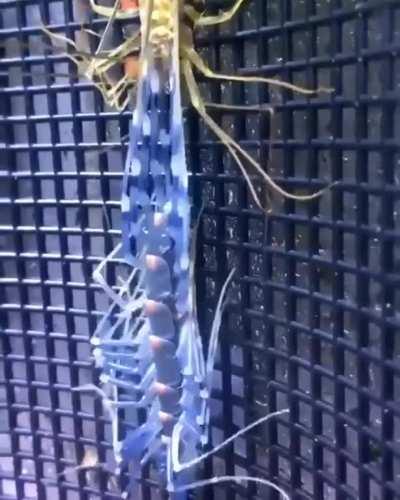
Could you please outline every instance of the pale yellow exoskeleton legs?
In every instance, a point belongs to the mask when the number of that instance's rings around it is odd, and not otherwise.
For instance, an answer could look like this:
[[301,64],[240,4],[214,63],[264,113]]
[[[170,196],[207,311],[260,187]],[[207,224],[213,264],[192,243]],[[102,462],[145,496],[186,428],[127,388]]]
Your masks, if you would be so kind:
[[[222,104],[218,103],[207,102],[203,101],[204,107],[206,108],[221,109],[227,111],[243,111],[247,112],[253,110],[261,113],[266,112],[270,115],[272,124],[273,123],[274,111],[273,107],[268,105],[254,105],[254,106]],[[255,193],[252,189],[253,187],[249,178],[246,176],[247,172],[242,171],[251,190],[253,197],[255,201],[259,207],[265,209],[260,201],[258,196],[256,197]],[[271,211],[272,207],[272,202],[269,191],[265,191],[264,195],[266,199],[266,206],[271,208],[267,208],[267,211]],[[271,135],[269,143],[268,160],[268,164],[272,158],[272,141],[273,137]],[[234,157],[235,161],[238,162],[237,158]],[[233,153],[230,151],[231,155]]]
[[190,60],[193,66],[206,77],[212,79],[241,82],[242,83],[264,83],[280,87],[299,93],[307,95],[311,95],[322,92],[331,93],[334,89],[321,87],[316,89],[307,89],[287,82],[272,78],[267,78],[255,76],[244,76],[230,75],[217,73],[212,70],[205,63],[192,46],[186,45],[181,46],[181,52],[183,56]]
[[212,26],[224,23],[230,21],[236,14],[242,5],[245,0],[236,0],[232,7],[228,10],[224,11],[217,15],[208,16],[203,14],[200,14],[190,5],[184,7],[185,12],[190,18],[193,21],[195,28],[200,27]]
[[188,89],[191,102],[193,106],[198,112],[205,122],[217,136],[225,146],[234,159],[246,181],[252,196],[255,201],[260,208],[264,209],[255,190],[252,182],[242,161],[235,150],[236,142],[228,136],[208,114],[206,111],[205,105],[202,99],[196,82],[193,73],[191,63],[187,60],[182,61],[183,68],[183,72]]
[[[193,74],[193,66],[207,78],[245,83],[261,83],[273,85],[306,95],[311,95],[321,92],[330,92],[334,89],[320,88],[314,90],[306,89],[293,84],[276,79],[253,76],[244,76],[221,74],[215,72],[209,68],[195,50],[192,44],[184,40],[180,48],[180,53],[182,61],[183,71],[192,104],[207,124],[227,148],[239,167],[248,185],[252,195],[258,205],[262,205],[256,193],[253,185],[241,158],[245,159],[263,178],[272,189],[285,197],[301,201],[311,200],[320,196],[324,189],[310,195],[295,195],[287,192],[281,188],[243,148],[227,134],[223,130],[208,114]],[[188,13],[192,18],[196,26],[217,24],[225,22],[231,19],[242,5],[242,0],[237,0],[231,9],[216,16],[201,16],[194,18],[194,9]],[[229,105],[214,105],[214,107],[229,109]],[[273,108],[267,108],[271,115],[273,118]]]
[[83,52],[79,51],[75,42],[62,35],[56,34],[51,32],[44,27],[42,29],[50,38],[64,42],[74,48],[75,52],[74,54],[67,53],[66,56],[76,64],[79,72],[92,81],[95,86],[101,93],[105,101],[111,106],[123,111],[129,101],[128,95],[121,103],[121,98],[128,89],[136,80],[132,76],[126,74],[117,82],[111,79],[108,73],[113,66],[122,62],[133,52],[138,50],[140,46],[140,30],[138,30],[120,45],[112,50],[102,50],[106,34],[113,20],[119,11],[117,9],[120,2],[117,0],[114,7],[110,8],[109,19],[105,30],[100,39],[98,47],[94,55],[86,54]]
[[191,102],[194,107],[198,112],[205,122],[226,147],[235,160],[241,171],[249,187],[251,193],[257,204],[263,208],[252,182],[242,161],[241,157],[245,159],[265,181],[270,188],[286,198],[302,201],[308,201],[319,197],[326,188],[310,195],[298,195],[287,192],[282,188],[269,176],[252,156],[248,153],[221,128],[208,114],[200,94],[198,86],[195,80],[191,61],[183,58],[182,63],[183,73],[188,89]]
[[[66,57],[76,64],[79,73],[82,74],[92,80],[94,85],[100,92],[105,100],[107,100],[107,94],[104,83],[100,83],[93,80],[93,75],[94,73],[92,63],[93,65],[93,57],[80,51],[79,51],[74,41],[62,35],[54,33],[48,30],[43,25],[42,31],[52,39],[64,42],[74,48],[76,52],[73,54],[66,52],[65,55]],[[99,58],[96,59],[99,61]]]

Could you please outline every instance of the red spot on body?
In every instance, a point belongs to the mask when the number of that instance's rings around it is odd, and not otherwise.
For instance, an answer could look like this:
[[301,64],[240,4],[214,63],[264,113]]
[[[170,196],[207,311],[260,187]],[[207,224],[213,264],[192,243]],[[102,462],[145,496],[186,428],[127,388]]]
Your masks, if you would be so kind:
[[127,75],[128,76],[130,80],[134,80],[135,82],[138,78],[140,69],[140,64],[137,56],[127,56],[124,61],[124,69],[125,75]]
[[149,299],[149,300],[146,301],[144,308],[147,315],[155,314],[157,312],[158,306],[158,302]]
[[147,268],[152,271],[156,271],[160,264],[160,258],[155,255],[147,255],[145,259]]
[[121,0],[120,5],[120,9],[125,11],[126,10],[133,10],[138,8],[139,7],[138,2],[138,0]]
[[153,350],[157,350],[160,349],[164,341],[163,340],[163,339],[157,336],[153,335],[149,335],[149,338],[150,344]]
[[160,421],[163,423],[165,423],[169,422],[173,419],[173,415],[169,413],[161,411],[158,412],[158,413]]
[[155,392],[159,395],[164,395],[174,390],[165,384],[159,382],[155,382],[154,384],[154,388]]

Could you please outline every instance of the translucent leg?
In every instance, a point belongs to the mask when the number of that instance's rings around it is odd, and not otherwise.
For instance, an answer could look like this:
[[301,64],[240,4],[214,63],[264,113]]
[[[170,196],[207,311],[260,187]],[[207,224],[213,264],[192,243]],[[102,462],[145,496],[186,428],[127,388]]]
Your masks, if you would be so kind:
[[[183,61],[183,65],[185,78],[189,91],[189,95],[193,106],[198,112],[205,122],[226,147],[234,159],[240,170],[247,184],[251,194],[258,207],[262,210],[266,210],[265,209],[260,200],[245,166],[235,150],[235,149],[241,149],[239,145],[229,137],[207,113],[201,98],[197,84],[194,77],[191,65],[189,61]],[[275,184],[271,177],[262,170],[260,166],[259,167],[262,175],[269,185],[273,188],[275,188]],[[279,190],[280,188],[276,185]]]
[[112,407],[112,400],[110,400],[107,394],[100,388],[93,384],[85,384],[80,386],[71,388],[72,391],[77,392],[93,392],[100,396],[105,409],[107,410],[110,416],[112,422],[116,426],[117,418],[117,413],[114,407]]
[[153,397],[155,392],[150,391],[143,396],[140,400],[136,401],[117,401],[111,400],[103,390],[93,384],[86,384],[84,385],[72,388],[73,391],[78,392],[93,392],[99,395],[102,399],[104,405],[110,412],[112,418],[117,418],[116,409],[121,408],[140,408],[146,406]]
[[[202,340],[199,332],[197,320],[197,306],[196,287],[191,285],[191,287],[189,298],[190,302],[190,315],[186,321],[190,326],[190,328],[185,328],[182,332],[188,336],[187,340],[189,344],[187,347],[191,346],[191,350],[193,354],[193,363],[194,377],[197,382],[204,381],[205,369],[203,354]],[[190,283],[195,283],[195,276],[197,243],[197,239],[203,206],[198,215],[194,228],[192,230],[192,236],[190,244],[190,251],[189,278]],[[180,341],[180,346],[183,347],[184,339],[182,335]],[[184,355],[185,363],[188,359],[188,355]]]
[[140,34],[140,29],[121,44],[117,47],[107,52],[108,53],[100,52],[98,48],[95,54],[101,56],[96,68],[99,73],[103,72],[108,71],[111,67],[117,63],[121,62],[129,55],[140,48],[140,43],[138,41]]
[[[129,384],[128,388],[137,391],[142,391],[146,388],[154,381],[155,377],[155,367],[153,363],[146,371],[140,383],[138,384]],[[109,362],[108,366],[113,369],[123,371],[124,368],[126,368],[128,373],[132,373],[132,369],[129,367],[125,367],[124,365],[120,365],[116,363]],[[127,386],[119,386],[125,388]]]
[[93,392],[100,396],[102,398],[106,400],[110,400],[107,394],[101,389],[95,385],[93,384],[85,384],[80,386],[74,387],[71,390],[75,392]]
[[204,102],[204,107],[209,108],[220,109],[228,111],[247,111],[252,110],[260,112],[266,112],[273,116],[274,112],[272,106],[266,105],[244,106],[246,105],[234,105],[219,103],[208,102]]
[[115,476],[113,472],[109,470],[106,463],[99,462],[98,453],[91,448],[87,449],[81,462],[79,465],[75,466],[66,467],[63,471],[57,474],[59,478],[71,472],[84,471],[89,470],[100,469],[105,472],[109,474],[115,478]]
[[64,42],[74,48],[75,54],[64,54],[75,63],[79,72],[91,81],[101,94],[105,102],[119,111],[125,109],[129,101],[129,96],[127,96],[121,101],[124,94],[129,87],[136,82],[135,80],[126,76],[120,81],[115,83],[108,77],[107,73],[116,63],[122,63],[131,52],[139,49],[139,45],[138,40],[140,36],[140,30],[138,30],[118,47],[109,51],[102,50],[107,34],[113,21],[118,15],[118,10],[119,0],[116,1],[114,7],[107,7],[99,6],[92,0],[92,6],[94,10],[99,9],[107,9],[109,19],[103,33],[100,37],[98,46],[94,55],[79,51],[74,41],[62,35],[52,33],[44,27],[41,28],[47,35],[53,39]]
[[235,160],[241,171],[249,187],[250,191],[258,206],[262,209],[264,209],[254,188],[253,184],[241,159],[239,154],[254,168],[257,173],[261,175],[264,180],[270,188],[286,198],[302,201],[308,201],[320,197],[323,192],[331,186],[325,188],[310,195],[298,195],[287,192],[282,188],[266,173],[258,162],[250,155],[235,141],[225,132],[221,128],[207,113],[199,91],[199,89],[194,77],[191,60],[183,59],[182,63],[183,71],[192,104],[209,127],[216,135],[226,147]]
[[[100,39],[100,41],[96,51],[96,54],[100,53],[104,45],[107,34],[111,27],[117,13],[120,2],[120,0],[115,0],[115,2],[113,6],[110,10],[111,10],[109,18],[104,31]],[[92,0],[91,1],[91,6],[96,5]]]
[[124,109],[128,103],[129,99],[128,95],[125,100],[120,103],[120,99],[125,91],[127,90],[130,85],[129,78],[127,75],[124,75],[110,90],[108,93],[109,103],[111,106],[116,107],[120,112]]
[[211,450],[189,461],[182,463],[179,462],[179,447],[181,439],[180,438],[182,432],[185,426],[180,422],[177,423],[174,428],[171,440],[171,447],[173,470],[178,473],[182,471],[198,464],[232,442],[239,437],[245,434],[255,427],[273,418],[290,412],[288,409],[281,410],[271,413],[260,418],[234,434],[220,444],[216,446]]
[[[140,35],[140,30],[137,31],[120,45],[114,49],[106,52],[102,51],[106,36],[117,14],[120,0],[116,0],[114,5],[110,10],[110,15],[105,29],[100,39],[95,55],[91,61],[89,66],[86,72],[86,76],[92,81],[96,78],[100,78],[100,90],[104,99],[111,107],[115,107],[118,111],[122,111],[127,105],[129,101],[128,95],[121,103],[120,101],[121,97],[125,91],[132,82],[126,82],[126,75],[116,84],[108,78],[107,73],[116,63],[120,63],[134,50],[139,48],[137,41]],[[96,60],[96,56],[100,56],[100,61]]]
[[92,465],[81,465],[69,467],[65,468],[63,471],[58,474],[57,473],[57,477],[61,477],[69,473],[70,472],[81,471],[97,469],[101,469],[102,471],[106,472],[111,475],[112,474],[113,474],[109,469],[108,471],[107,464],[105,463],[99,462],[99,463]]
[[[122,310],[125,310],[127,306],[127,302],[122,299],[122,295],[127,292],[130,284],[139,272],[138,268],[134,268],[125,283],[117,294],[108,284],[102,274],[103,270],[110,261],[116,257],[120,250],[122,245],[118,244],[100,263],[93,273],[92,277],[104,291],[115,303],[119,305]],[[140,300],[137,304],[135,303],[130,304],[130,313],[141,307]],[[137,298],[137,293],[140,292],[136,286],[132,295]]]
[[104,405],[104,407],[108,412],[110,416],[112,429],[112,444],[116,460],[120,462],[120,443],[118,440],[118,410],[114,407],[112,405],[117,397],[118,390],[114,387],[112,388],[113,392],[113,396],[114,400],[110,400],[107,394],[102,389],[98,387],[93,384],[87,384],[76,387],[70,389],[75,392],[93,392],[100,396]]
[[236,0],[232,7],[228,10],[224,11],[217,15],[209,16],[201,15],[195,22],[195,27],[200,27],[211,26],[221,24],[230,21],[236,14],[242,5],[245,0]]
[[77,67],[80,74],[86,74],[88,68],[90,64],[90,54],[86,54],[78,50],[78,49],[74,41],[60,34],[54,33],[49,30],[44,26],[42,26],[41,29],[50,39],[63,42],[75,49],[76,53],[72,54],[67,52],[66,51],[64,55],[73,62],[74,62]]
[[320,92],[331,93],[335,89],[322,87],[317,89],[308,89],[286,82],[277,79],[254,76],[245,76],[229,75],[217,73],[207,66],[200,56],[196,52],[193,47],[183,46],[183,51],[186,56],[196,68],[200,72],[207,78],[231,81],[235,81],[245,83],[264,83],[284,88],[299,93],[307,95],[312,95]]
[[218,340],[218,336],[220,328],[222,318],[222,314],[224,306],[224,301],[226,294],[227,289],[237,269],[233,268],[224,283],[221,291],[219,297],[215,311],[210,336],[207,359],[206,362],[206,368],[207,386],[210,394],[211,394],[212,384],[212,378],[214,367],[215,358],[217,350]]
[[54,33],[49,30],[44,26],[42,26],[41,29],[50,39],[52,39],[64,42],[72,47],[76,50],[78,50],[76,45],[74,41],[62,35],[55,33]]
[[[253,110],[259,112],[265,112],[269,114],[273,124],[274,111],[273,107],[267,104],[256,105],[252,106],[224,104],[222,103],[204,102],[204,107],[207,108],[219,109],[229,111],[245,111],[247,112]],[[269,143],[268,162],[269,164],[272,160],[272,150],[273,138],[271,135]],[[270,198],[270,195],[267,190],[265,193],[266,201],[266,207],[272,207],[272,202]],[[257,201],[257,200],[253,194],[253,198]],[[258,205],[261,206],[261,204]]]
[[[54,33],[49,30],[44,26],[42,26],[41,29],[49,38],[58,41],[64,42],[75,50],[75,54],[65,53],[66,57],[70,59],[77,65],[79,72],[86,75],[86,76],[94,74],[97,66],[103,64],[106,57],[98,57],[96,61],[96,57],[86,53],[79,50],[74,40],[67,38],[66,36]],[[102,34],[99,44],[99,48],[104,41],[105,33]],[[97,56],[99,53],[99,49],[97,51]]]
[[148,461],[153,457],[155,453],[162,445],[162,444],[161,440],[156,440],[151,443],[150,444],[148,450],[143,456],[140,462],[141,467],[145,466]]
[[[95,346],[106,346],[127,347],[135,347],[135,344],[133,339],[129,340],[109,339],[102,340],[97,337],[93,337],[90,341],[91,344]],[[117,353],[120,354],[122,353]]]

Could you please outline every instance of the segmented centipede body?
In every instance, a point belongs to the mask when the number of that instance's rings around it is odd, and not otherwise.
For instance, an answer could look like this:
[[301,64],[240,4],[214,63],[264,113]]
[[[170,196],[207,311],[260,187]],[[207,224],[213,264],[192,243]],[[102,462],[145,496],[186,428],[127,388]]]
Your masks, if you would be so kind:
[[198,444],[205,441],[206,435],[208,389],[206,385],[204,360],[191,299],[189,246],[190,228],[190,212],[181,110],[178,58],[178,30],[174,34],[172,27],[178,25],[179,4],[168,0],[154,0],[153,7],[148,19],[148,33],[142,33],[142,37],[148,37],[150,47],[143,47],[140,77],[137,90],[138,100],[133,116],[130,145],[125,172],[122,203],[124,254],[140,271],[144,297],[142,329],[146,330],[147,354],[139,359],[153,374],[151,401],[147,403],[147,420],[141,427],[126,435],[121,451],[123,460],[136,462],[137,471],[144,455],[156,459],[158,470],[166,487],[171,489],[188,481],[184,474],[176,476],[171,465],[171,442],[174,429],[179,421],[183,426],[181,453],[185,461],[196,455]]
[[[96,364],[101,370],[102,387],[84,386],[76,390],[93,390],[100,394],[111,415],[113,431],[113,447],[119,462],[130,465],[132,480],[126,491],[131,494],[146,462],[151,461],[158,472],[160,486],[170,492],[174,498],[184,499],[189,488],[230,480],[258,482],[277,489],[286,500],[288,496],[277,486],[262,478],[225,476],[204,481],[193,481],[193,466],[238,436],[264,421],[285,411],[277,412],[261,418],[240,431],[210,452],[200,455],[201,448],[208,441],[209,403],[218,335],[225,292],[234,270],[230,274],[222,289],[212,326],[206,355],[196,321],[193,293],[193,265],[190,255],[190,203],[188,191],[188,174],[185,158],[181,98],[181,77],[186,85],[191,102],[200,115],[232,155],[247,181],[252,195],[259,202],[247,172],[244,162],[261,174],[267,185],[284,196],[304,200],[319,196],[320,192],[307,196],[299,196],[288,193],[278,186],[253,158],[232,139],[208,114],[194,77],[194,68],[208,77],[236,81],[269,83],[307,94],[312,92],[287,83],[266,78],[217,75],[208,68],[193,47],[193,30],[199,26],[208,26],[230,20],[244,1],[236,0],[231,9],[215,16],[200,15],[201,0],[132,0],[117,1],[114,7],[106,7],[89,0],[94,11],[109,18],[105,32],[114,19],[140,18],[140,29],[112,51],[103,52],[101,39],[95,59],[84,58],[85,74],[92,79],[108,103],[123,109],[129,99],[129,89],[136,84],[136,101],[130,131],[129,147],[124,174],[122,200],[122,243],[101,264],[94,274],[95,279],[110,297],[111,305],[99,324],[92,340]],[[130,274],[117,293],[107,282],[104,271],[109,263],[120,254],[132,268]],[[125,63],[125,73],[120,81],[112,83],[107,74],[116,61]],[[138,410],[146,415],[141,424],[138,418]],[[45,30],[48,35],[57,39],[64,38]],[[141,52],[138,59],[132,54],[138,48]],[[76,55],[70,55],[71,59],[81,65]]]
[[[177,0],[155,0],[149,17],[142,19],[142,50],[137,91],[137,101],[131,126],[129,150],[126,163],[122,196],[123,240],[122,249],[124,258],[136,269],[118,296],[110,294],[113,300],[111,308],[100,324],[92,341],[98,366],[102,368],[103,391],[114,421],[114,448],[120,460],[132,466],[132,478],[139,478],[142,467],[147,460],[153,460],[160,476],[160,483],[177,497],[179,488],[190,483],[191,469],[176,472],[175,461],[188,462],[198,455],[199,447],[207,442],[207,434],[210,369],[207,370],[193,307],[190,273],[190,209],[188,191],[188,176],[185,159],[179,76],[179,33],[177,29],[180,7]],[[147,414],[145,422],[133,430],[128,430],[120,442],[118,424],[122,419],[126,425],[131,409],[144,408]],[[179,440],[177,457],[172,456],[174,438]],[[101,269],[96,276],[101,279]],[[210,358],[208,366],[214,365]]]

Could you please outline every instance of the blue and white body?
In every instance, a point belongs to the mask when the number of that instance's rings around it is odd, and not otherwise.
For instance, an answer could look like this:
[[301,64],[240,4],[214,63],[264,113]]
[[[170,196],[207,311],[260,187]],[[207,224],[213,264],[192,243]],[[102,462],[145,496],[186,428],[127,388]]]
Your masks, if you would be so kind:
[[[141,44],[135,108],[130,129],[129,149],[125,167],[121,205],[122,213],[122,242],[96,269],[94,277],[111,299],[111,305],[101,320],[91,340],[96,364],[100,371],[101,387],[89,385],[79,387],[74,390],[98,392],[111,415],[113,448],[120,467],[129,467],[131,481],[124,493],[125,497],[138,498],[137,489],[144,465],[151,461],[158,475],[158,485],[175,500],[186,500],[188,489],[229,481],[252,481],[275,488],[288,500],[287,494],[266,479],[243,476],[221,476],[199,481],[194,480],[195,466],[207,457],[256,426],[275,416],[287,412],[283,410],[258,419],[206,453],[200,451],[209,439],[209,405],[219,329],[226,290],[235,270],[231,271],[221,291],[209,337],[208,347],[204,349],[196,320],[194,294],[194,267],[191,257],[190,202],[188,190],[188,173],[185,157],[180,85],[182,53],[186,54],[183,63],[183,72],[192,102],[206,122],[235,156],[235,151],[223,132],[204,112],[204,106],[198,95],[188,56],[195,57],[190,48],[187,27],[182,23],[184,0],[139,0]],[[117,291],[107,282],[105,269],[117,256],[130,266],[130,272]],[[96,6],[100,13],[107,13],[108,9]],[[237,0],[231,16],[243,0]],[[204,17],[202,21],[209,24],[213,18]],[[116,6],[109,15],[115,15]]]
[[[160,485],[172,492],[190,481],[190,468],[177,472],[174,461],[188,462],[198,455],[201,448],[207,441],[209,387],[203,348],[194,312],[190,255],[190,203],[188,191],[188,174],[185,156],[180,87],[179,54],[179,33],[177,28],[170,40],[164,40],[161,52],[155,51],[149,42],[152,28],[150,18],[141,22],[144,27],[142,38],[141,72],[137,88],[137,100],[131,125],[129,148],[124,175],[122,201],[122,257],[133,267],[133,272],[117,295],[109,288],[113,301],[108,313],[101,322],[92,340],[98,365],[102,370],[103,394],[113,417],[114,447],[117,457],[132,468],[132,477],[139,479],[144,462],[152,460],[160,476]],[[179,4],[171,0],[171,11],[177,18],[174,24],[178,28]],[[144,409],[145,421],[137,426],[137,409]],[[95,278],[103,280],[100,268]]]

